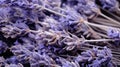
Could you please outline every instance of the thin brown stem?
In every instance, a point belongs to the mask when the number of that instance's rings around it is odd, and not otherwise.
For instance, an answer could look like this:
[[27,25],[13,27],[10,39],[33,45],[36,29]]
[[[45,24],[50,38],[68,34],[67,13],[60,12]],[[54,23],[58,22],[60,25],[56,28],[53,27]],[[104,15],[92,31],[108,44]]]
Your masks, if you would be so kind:
[[88,22],[89,21],[85,21],[83,22],[89,25],[94,26],[107,31],[109,29],[115,29],[119,31],[120,31],[120,29],[118,28],[108,26],[102,25],[97,24]]
[[108,41],[106,42],[111,41],[116,41],[113,39],[97,39],[95,40],[84,40],[84,42],[103,42]]
[[103,18],[102,18],[96,17],[98,18],[93,19],[94,22],[100,24],[108,26],[116,27],[120,27],[119,25],[115,24],[110,21]]
[[33,4],[33,5],[38,7],[38,8],[46,10],[53,13],[63,17],[65,17],[67,16],[60,13],[50,9],[43,6],[37,4]]
[[99,13],[100,15],[109,20],[113,22],[111,23],[114,23],[120,25],[120,23],[117,21],[107,16],[102,13]]

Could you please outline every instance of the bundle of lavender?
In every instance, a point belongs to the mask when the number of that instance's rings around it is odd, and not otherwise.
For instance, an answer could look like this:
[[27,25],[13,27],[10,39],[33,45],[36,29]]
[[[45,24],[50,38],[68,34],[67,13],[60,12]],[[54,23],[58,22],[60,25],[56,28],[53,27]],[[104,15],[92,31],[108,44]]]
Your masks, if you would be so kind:
[[120,66],[120,34],[120,14],[119,1],[115,0],[0,0],[0,67],[116,67]]

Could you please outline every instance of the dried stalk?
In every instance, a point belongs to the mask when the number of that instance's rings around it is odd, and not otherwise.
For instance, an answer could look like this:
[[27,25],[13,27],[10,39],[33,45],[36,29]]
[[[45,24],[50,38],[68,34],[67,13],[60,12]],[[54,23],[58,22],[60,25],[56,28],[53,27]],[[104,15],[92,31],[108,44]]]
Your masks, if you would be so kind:
[[116,27],[120,27],[118,26],[120,25],[114,24],[110,21],[103,18],[100,18],[98,17],[92,20],[96,23],[97,23],[108,26]]
[[84,21],[84,23],[89,25],[94,26],[107,31],[109,29],[115,29],[119,31],[120,31],[120,29],[118,28],[108,26],[102,25],[97,24],[88,22],[89,21]]
[[115,24],[116,24],[120,25],[120,23],[117,21],[107,16],[102,13],[99,13],[100,15],[107,19],[111,21]]
[[41,10],[42,9],[46,10],[50,12],[58,15],[64,17],[66,17],[66,15],[64,15],[58,12],[52,10],[43,6],[37,4],[33,4],[33,6],[35,6]]

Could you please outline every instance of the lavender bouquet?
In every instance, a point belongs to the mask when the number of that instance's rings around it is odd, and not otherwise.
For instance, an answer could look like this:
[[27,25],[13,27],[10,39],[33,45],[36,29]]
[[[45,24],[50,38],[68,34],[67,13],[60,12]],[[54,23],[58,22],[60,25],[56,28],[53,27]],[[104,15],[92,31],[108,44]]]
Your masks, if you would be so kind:
[[116,67],[120,66],[120,34],[120,10],[119,6],[120,1],[118,0],[0,0],[0,67]]

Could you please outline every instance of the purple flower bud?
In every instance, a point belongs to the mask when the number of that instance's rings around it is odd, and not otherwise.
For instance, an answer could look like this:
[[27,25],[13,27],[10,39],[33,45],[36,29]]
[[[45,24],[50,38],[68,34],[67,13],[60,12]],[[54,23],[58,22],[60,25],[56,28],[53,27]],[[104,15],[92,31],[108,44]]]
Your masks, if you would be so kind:
[[117,5],[118,4],[117,0],[100,0],[101,4],[102,4],[103,8],[106,8],[110,10],[110,11],[114,11],[114,9]]

